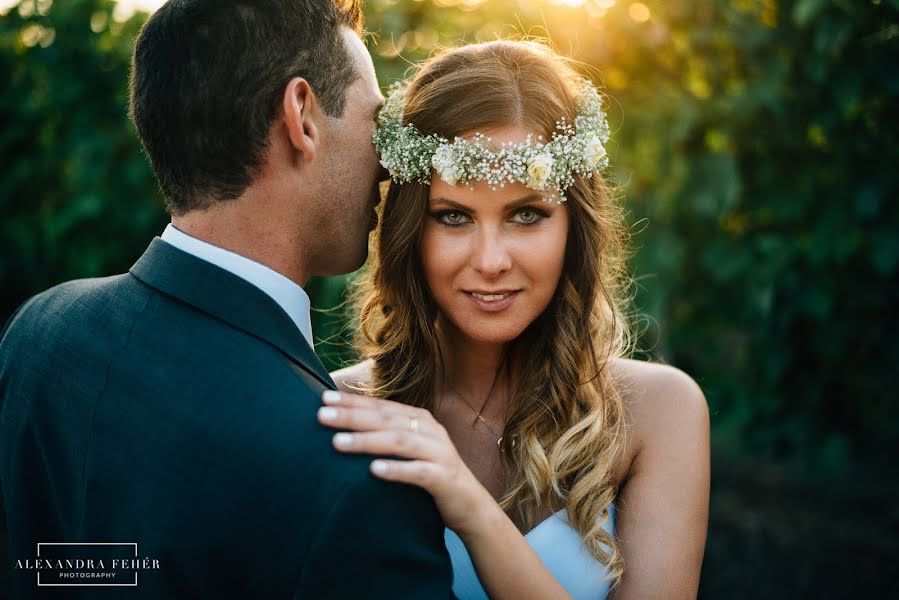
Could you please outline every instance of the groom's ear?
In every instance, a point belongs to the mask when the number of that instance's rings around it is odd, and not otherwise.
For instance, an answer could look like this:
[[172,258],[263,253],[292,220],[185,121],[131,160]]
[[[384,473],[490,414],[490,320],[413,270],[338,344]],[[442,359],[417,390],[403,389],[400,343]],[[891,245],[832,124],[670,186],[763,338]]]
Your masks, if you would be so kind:
[[320,139],[316,119],[320,113],[318,102],[307,81],[299,77],[295,77],[289,81],[285,89],[282,104],[285,120],[291,143],[303,156],[303,160],[309,161],[314,158]]

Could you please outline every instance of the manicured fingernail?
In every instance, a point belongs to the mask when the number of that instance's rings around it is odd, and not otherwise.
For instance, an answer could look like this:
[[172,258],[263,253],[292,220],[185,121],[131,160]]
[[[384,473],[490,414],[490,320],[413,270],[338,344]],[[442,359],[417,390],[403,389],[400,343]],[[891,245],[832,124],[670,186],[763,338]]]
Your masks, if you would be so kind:
[[337,433],[333,439],[335,445],[343,447],[347,447],[351,445],[353,441],[353,435],[349,433]]
[[322,401],[329,404],[334,404],[340,402],[340,392],[332,390],[325,390],[322,395]]
[[338,415],[338,409],[331,407],[321,407],[318,412],[319,418],[326,421],[332,421],[336,419]]
[[374,461],[371,466],[373,471],[379,474],[385,474],[388,470],[388,466],[386,462],[380,461]]

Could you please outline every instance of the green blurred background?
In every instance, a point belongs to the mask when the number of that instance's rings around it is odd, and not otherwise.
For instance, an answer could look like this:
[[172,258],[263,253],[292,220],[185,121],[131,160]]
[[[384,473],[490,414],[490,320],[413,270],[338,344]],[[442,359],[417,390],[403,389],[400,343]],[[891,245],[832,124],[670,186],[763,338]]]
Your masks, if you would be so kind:
[[[680,366],[698,380],[710,403],[713,432],[713,482],[709,535],[700,590],[701,598],[842,598],[899,596],[899,486],[895,465],[899,457],[899,317],[899,117],[899,0],[367,0],[368,42],[383,86],[438,47],[502,36],[539,35],[584,64],[610,97],[612,176],[620,187],[631,233],[641,356]],[[111,0],[0,0],[0,63],[3,85],[0,95],[0,321],[28,296],[65,280],[124,272],[167,223],[160,194],[125,113],[128,66],[133,40],[147,14]],[[344,313],[326,310],[313,315],[318,347],[330,368],[352,359]],[[315,307],[327,309],[341,302],[346,278],[315,279],[308,286]],[[1,544],[0,597],[8,590],[11,563]]]

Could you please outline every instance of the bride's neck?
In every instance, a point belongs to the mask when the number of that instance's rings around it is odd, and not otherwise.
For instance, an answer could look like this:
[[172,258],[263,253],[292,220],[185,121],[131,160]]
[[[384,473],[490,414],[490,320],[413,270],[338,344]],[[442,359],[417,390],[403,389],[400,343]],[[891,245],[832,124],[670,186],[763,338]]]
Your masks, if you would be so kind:
[[477,341],[465,335],[456,327],[442,317],[438,319],[437,330],[443,356],[444,376],[444,384],[457,393],[472,401],[478,402],[478,410],[490,393],[490,400],[484,412],[491,415],[500,415],[505,401],[508,369],[507,356],[508,344]]

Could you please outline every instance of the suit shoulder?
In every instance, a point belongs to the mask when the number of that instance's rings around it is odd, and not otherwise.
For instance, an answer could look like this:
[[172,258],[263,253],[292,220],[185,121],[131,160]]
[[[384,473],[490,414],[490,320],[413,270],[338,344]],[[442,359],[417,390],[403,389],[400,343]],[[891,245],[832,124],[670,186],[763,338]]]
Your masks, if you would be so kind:
[[146,293],[145,289],[136,282],[133,277],[127,274],[106,277],[72,280],[58,284],[30,298],[23,306],[18,315],[34,314],[61,313],[79,309],[89,309],[96,305],[102,305],[117,299],[121,300],[135,294]]
[[7,333],[33,335],[42,331],[51,331],[57,336],[71,327],[84,328],[86,323],[95,320],[110,319],[111,310],[145,298],[149,291],[143,288],[127,274],[107,277],[73,280],[56,285],[32,297],[23,303],[10,318],[7,324]]
[[[386,597],[401,586],[416,590],[414,598],[447,597],[452,581],[451,565],[444,542],[444,525],[432,497],[423,488],[399,484],[374,477],[367,469],[348,469],[310,546],[307,559],[301,567],[296,584],[297,595],[304,597],[354,597],[363,594]],[[351,565],[356,578],[345,578],[346,564]],[[332,558],[340,555],[341,561],[336,563]]]

